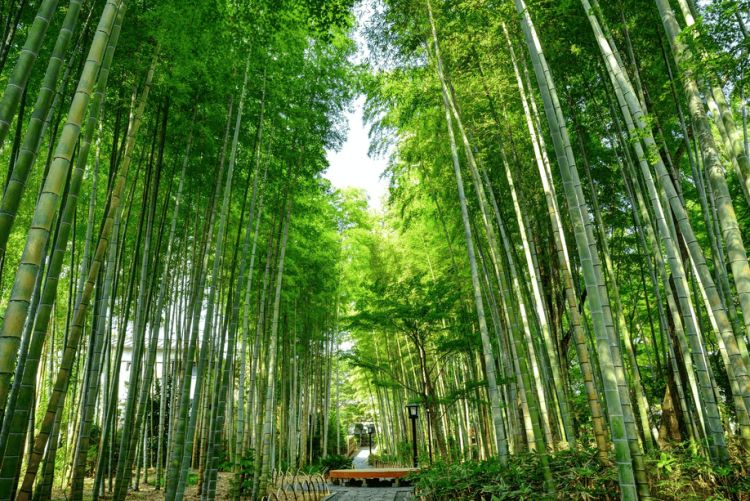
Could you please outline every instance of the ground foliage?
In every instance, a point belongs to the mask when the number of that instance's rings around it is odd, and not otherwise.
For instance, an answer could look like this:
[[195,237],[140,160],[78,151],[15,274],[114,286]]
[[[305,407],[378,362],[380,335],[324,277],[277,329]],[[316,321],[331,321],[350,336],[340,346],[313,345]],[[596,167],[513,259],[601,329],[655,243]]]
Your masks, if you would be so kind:
[[[615,500],[620,498],[616,469],[612,466],[606,466],[597,460],[595,450],[587,449],[558,451],[550,456],[550,468],[553,474],[555,489],[554,495],[545,491],[545,482],[538,455],[529,453],[514,456],[506,465],[494,458],[484,461],[453,463],[438,462],[411,477],[417,494],[430,501],[467,500],[565,499],[576,500]],[[685,443],[667,451],[657,452],[647,458],[651,473],[652,492],[657,499],[672,500],[750,500],[750,480],[747,475],[748,465],[736,460],[727,466],[714,466],[704,457],[694,453],[695,448]]]

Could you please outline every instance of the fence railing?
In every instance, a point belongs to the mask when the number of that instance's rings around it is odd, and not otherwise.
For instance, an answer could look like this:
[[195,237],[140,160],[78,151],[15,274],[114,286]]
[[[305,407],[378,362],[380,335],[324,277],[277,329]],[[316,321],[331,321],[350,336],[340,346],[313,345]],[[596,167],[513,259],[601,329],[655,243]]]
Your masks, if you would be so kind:
[[330,493],[328,486],[322,475],[318,474],[308,474],[297,471],[277,472],[275,470],[268,494],[263,497],[261,501],[320,501]]

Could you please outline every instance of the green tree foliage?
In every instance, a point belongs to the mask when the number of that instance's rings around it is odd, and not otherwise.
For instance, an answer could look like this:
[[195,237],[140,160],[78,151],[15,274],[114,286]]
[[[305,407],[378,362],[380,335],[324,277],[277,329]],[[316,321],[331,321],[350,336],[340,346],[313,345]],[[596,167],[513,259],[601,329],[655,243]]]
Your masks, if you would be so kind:
[[[348,427],[373,423],[379,463],[411,464],[411,441],[418,440],[420,465],[437,464],[415,478],[417,490],[433,499],[547,497],[685,498],[691,496],[745,499],[750,440],[750,269],[746,250],[750,233],[750,172],[747,99],[749,1],[743,0],[496,1],[492,0],[282,0],[69,0],[0,0],[0,165],[5,166],[0,222],[0,500],[126,498],[131,490],[158,489],[171,501],[194,495],[213,500],[226,484],[233,497],[259,499],[279,487],[280,472],[341,467],[358,445]],[[362,190],[335,188],[325,177],[328,153],[342,146],[346,137],[345,111],[363,94],[373,153],[387,157],[388,198],[383,211],[373,211]],[[403,408],[410,402],[422,406],[415,438]]]

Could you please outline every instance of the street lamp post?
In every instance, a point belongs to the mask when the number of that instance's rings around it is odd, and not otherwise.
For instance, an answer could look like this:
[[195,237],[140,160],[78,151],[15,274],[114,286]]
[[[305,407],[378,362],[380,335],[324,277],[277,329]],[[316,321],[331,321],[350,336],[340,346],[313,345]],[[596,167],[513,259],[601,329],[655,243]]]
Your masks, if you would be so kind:
[[418,467],[417,437],[416,421],[418,418],[418,414],[419,404],[415,403],[411,403],[406,405],[408,412],[408,414],[412,424],[412,431],[413,441],[412,445],[413,451],[413,467],[416,468]]
[[375,426],[373,424],[369,424],[367,428],[367,430],[369,437],[369,454],[372,455],[372,437],[375,430]]

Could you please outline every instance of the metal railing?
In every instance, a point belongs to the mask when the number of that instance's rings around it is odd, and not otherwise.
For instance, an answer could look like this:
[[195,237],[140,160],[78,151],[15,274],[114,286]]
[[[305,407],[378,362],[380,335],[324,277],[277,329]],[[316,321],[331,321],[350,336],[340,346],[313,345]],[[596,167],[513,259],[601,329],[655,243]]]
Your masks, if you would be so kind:
[[319,501],[330,494],[328,486],[322,475],[318,474],[308,474],[297,471],[292,471],[280,472],[274,471],[272,482],[268,494],[263,497],[261,501]]

